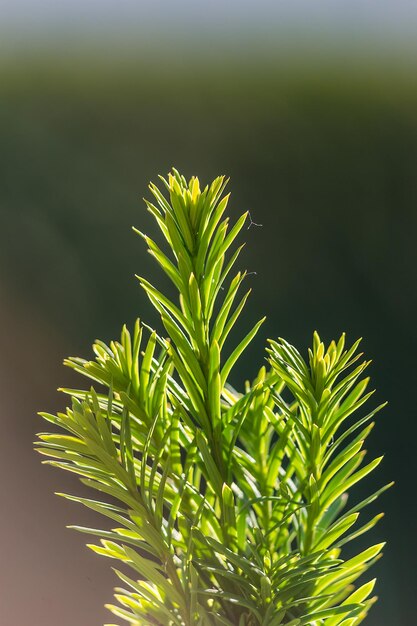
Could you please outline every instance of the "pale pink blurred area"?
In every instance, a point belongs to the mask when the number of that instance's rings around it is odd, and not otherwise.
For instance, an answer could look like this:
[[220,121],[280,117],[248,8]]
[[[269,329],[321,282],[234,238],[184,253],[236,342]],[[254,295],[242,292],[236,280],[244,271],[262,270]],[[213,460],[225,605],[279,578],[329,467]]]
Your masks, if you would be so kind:
[[1,294],[0,315],[1,341],[0,375],[1,413],[0,472],[0,552],[1,556],[0,577],[0,624],[6,626],[72,626],[76,624],[94,626],[113,621],[110,614],[103,605],[111,600],[113,587],[117,581],[110,567],[84,546],[88,537],[65,527],[71,523],[97,525],[97,521],[80,506],[53,495],[55,491],[72,493],[80,490],[71,476],[42,464],[40,455],[31,450],[35,434],[46,426],[36,414],[41,408],[52,411],[63,407],[63,398],[53,391],[66,379],[61,364],[65,351],[65,341],[32,312],[26,310],[3,289]]

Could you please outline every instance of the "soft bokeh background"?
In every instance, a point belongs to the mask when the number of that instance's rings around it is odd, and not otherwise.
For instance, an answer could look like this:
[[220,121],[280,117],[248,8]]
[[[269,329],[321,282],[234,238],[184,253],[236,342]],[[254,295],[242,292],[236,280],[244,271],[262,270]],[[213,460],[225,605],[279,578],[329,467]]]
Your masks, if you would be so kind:
[[415,620],[416,451],[417,189],[417,5],[412,2],[332,2],[282,1],[143,2],[3,0],[0,30],[0,247],[1,409],[0,624],[11,626],[97,626],[111,620],[103,607],[116,583],[109,564],[85,550],[83,537],[64,528],[69,522],[97,524],[95,518],[53,495],[53,491],[72,491],[73,479],[41,465],[31,446],[36,432],[43,428],[36,410],[63,408],[63,400],[54,390],[75,380],[60,364],[67,354],[89,355],[93,338],[116,338],[123,322],[131,323],[138,315],[152,324],[156,318],[132,275],[137,272],[159,280],[140,240],[129,231],[132,223],[153,234],[156,230],[142,204],[147,182],[174,165],[187,175],[198,174],[205,182],[221,172],[231,176],[232,213],[250,209],[253,221],[264,225],[245,232],[249,244],[241,263],[250,270],[254,291],[241,327],[266,313],[269,319],[241,362],[239,375],[250,378],[263,354],[266,336],[284,336],[305,351],[316,327],[327,341],[345,329],[351,341],[362,335],[379,401],[389,401],[369,442],[370,457],[386,452],[385,462],[365,488],[372,489],[394,478],[398,483],[372,511],[386,510],[386,517],[366,541],[388,540],[384,558],[374,569],[380,599],[366,623],[370,626],[410,626]]

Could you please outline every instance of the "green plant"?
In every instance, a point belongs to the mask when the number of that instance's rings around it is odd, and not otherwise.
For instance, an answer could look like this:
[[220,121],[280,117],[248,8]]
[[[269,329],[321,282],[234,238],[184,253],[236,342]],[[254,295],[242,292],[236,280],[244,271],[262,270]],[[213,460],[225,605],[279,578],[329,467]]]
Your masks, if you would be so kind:
[[132,334],[124,326],[120,342],[94,343],[95,360],[69,358],[65,363],[94,382],[90,390],[64,389],[73,401],[65,413],[41,415],[67,433],[39,434],[38,451],[54,459],[48,463],[79,475],[84,484],[100,493],[100,500],[64,495],[111,519],[110,529],[75,528],[102,538],[100,545],[90,545],[95,552],[122,562],[123,571],[115,570],[125,587],[115,594],[120,605],[108,607],[116,616],[136,625],[294,626],[298,625],[355,626],[363,620],[372,602],[373,580],[354,589],[353,584],[380,555],[383,544],[373,546],[346,560],[341,546],[373,527],[381,515],[358,525],[359,512],[388,487],[384,487],[346,512],[347,491],[379,465],[380,457],[361,467],[364,456],[362,446],[373,425],[372,418],[382,405],[354,421],[350,417],[369,399],[368,378],[361,378],[368,363],[359,361],[358,342],[346,349],[344,335],[326,348],[316,333],[307,360],[285,340],[269,341],[267,364],[241,392],[228,385],[229,373],[263,322],[258,322],[237,346],[229,347],[228,337],[244,307],[249,292],[237,297],[246,273],[229,277],[241,249],[233,245],[247,218],[245,213],[230,230],[224,216],[229,196],[222,197],[226,181],[221,176],[201,192],[197,177],[187,182],[175,169],[164,182],[169,194],[166,198],[155,185],[149,186],[156,203],[146,202],[169,246],[168,256],[153,240],[138,231],[151,253],[173,284],[180,298],[172,300],[140,276],[140,283],[161,318],[166,338],[137,321]]

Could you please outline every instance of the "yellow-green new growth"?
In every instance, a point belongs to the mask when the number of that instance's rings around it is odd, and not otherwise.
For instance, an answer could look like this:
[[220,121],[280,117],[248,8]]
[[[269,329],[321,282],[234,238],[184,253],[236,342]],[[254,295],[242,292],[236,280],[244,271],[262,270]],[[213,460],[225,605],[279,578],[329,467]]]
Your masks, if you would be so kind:
[[267,351],[268,366],[261,367],[254,381],[236,392],[228,382],[230,372],[262,323],[258,321],[235,347],[226,341],[242,312],[250,290],[239,296],[246,272],[233,272],[241,248],[234,244],[248,216],[244,213],[231,228],[225,214],[229,196],[223,196],[226,180],[220,176],[202,190],[195,176],[188,181],[174,169],[163,182],[165,193],[151,183],[152,201],[145,201],[165,240],[161,245],[139,231],[153,257],[172,282],[178,295],[171,299],[143,277],[137,278],[163,322],[164,337],[137,321],[132,333],[124,326],[120,341],[93,344],[95,359],[68,358],[66,364],[94,382],[87,390],[64,389],[72,402],[65,413],[43,413],[44,418],[61,428],[62,434],[39,434],[38,451],[53,459],[46,462],[79,475],[82,482],[96,492],[98,500],[65,495],[113,521],[113,530],[76,529],[100,537],[100,544],[90,546],[95,552],[119,561],[121,569],[114,570],[124,586],[116,591],[117,604],[108,607],[117,617],[137,626],[358,626],[373,603],[374,580],[354,585],[381,553],[381,543],[345,560],[343,545],[372,528],[381,516],[361,521],[362,512],[387,486],[345,511],[348,491],[380,464],[380,457],[362,467],[364,442],[373,427],[372,418],[382,406],[362,415],[361,408],[372,394],[365,392],[370,379],[361,377],[368,363],[359,363],[358,342],[346,350],[344,335],[326,349],[316,332],[307,360],[285,340],[270,341]]

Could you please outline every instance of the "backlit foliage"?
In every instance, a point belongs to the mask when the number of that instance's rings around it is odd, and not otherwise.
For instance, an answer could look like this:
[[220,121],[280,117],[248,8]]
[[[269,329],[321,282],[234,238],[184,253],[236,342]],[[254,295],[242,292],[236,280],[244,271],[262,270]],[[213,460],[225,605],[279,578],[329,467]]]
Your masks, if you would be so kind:
[[175,169],[163,183],[164,191],[150,184],[153,202],[146,202],[165,240],[164,245],[139,232],[154,259],[170,279],[179,297],[171,299],[142,277],[138,280],[161,318],[165,331],[162,337],[138,320],[131,332],[124,326],[119,341],[93,344],[95,359],[68,358],[66,364],[91,381],[85,390],[65,389],[72,402],[65,413],[41,415],[59,428],[60,434],[40,434],[37,450],[53,459],[46,462],[79,475],[82,482],[98,495],[89,499],[65,495],[111,520],[111,531],[76,527],[101,539],[91,549],[120,563],[116,570],[122,586],[116,590],[116,604],[108,607],[116,617],[138,626],[291,626],[355,626],[361,623],[373,601],[374,580],[357,580],[380,555],[383,544],[374,545],[346,560],[342,546],[373,527],[381,515],[362,520],[362,510],[387,487],[347,509],[347,492],[379,465],[381,457],[364,464],[363,443],[371,430],[376,409],[357,413],[372,394],[363,373],[368,364],[357,352],[358,342],[347,348],[344,335],[326,347],[315,332],[307,358],[283,339],[269,341],[266,360],[253,382],[236,391],[228,382],[230,372],[262,323],[258,321],[236,346],[226,340],[242,312],[249,293],[239,293],[246,274],[233,271],[240,251],[235,242],[246,221],[246,213],[231,227],[225,213],[229,197],[223,194],[226,182],[221,176],[202,190],[196,177],[187,182]]

